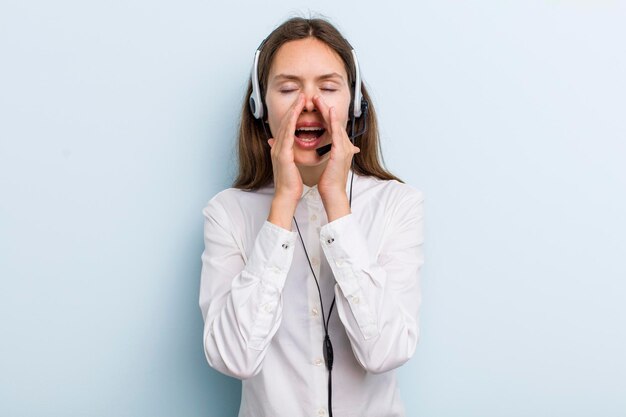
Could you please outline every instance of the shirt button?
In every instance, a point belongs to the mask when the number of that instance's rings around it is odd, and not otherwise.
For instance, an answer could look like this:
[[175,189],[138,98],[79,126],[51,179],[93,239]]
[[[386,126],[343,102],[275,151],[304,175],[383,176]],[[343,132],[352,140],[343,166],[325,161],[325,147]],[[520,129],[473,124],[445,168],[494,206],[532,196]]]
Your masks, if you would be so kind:
[[318,410],[318,414],[319,416],[323,416],[326,415],[326,410],[323,408],[322,408]]
[[353,296],[352,301],[354,304],[359,304],[360,300],[359,297],[354,297]]
[[337,259],[336,261],[336,265],[338,266],[342,266],[344,265],[344,261],[341,259]]
[[314,360],[314,364],[317,366],[321,366],[323,364],[323,360],[321,358],[317,358]]
[[319,314],[319,312],[317,308],[312,308],[311,313],[314,316],[318,316]]
[[265,312],[269,313],[273,311],[273,306],[269,303],[268,303],[264,305],[264,308]]
[[283,243],[282,246],[283,249],[288,249],[289,247],[290,246],[286,243]]
[[310,219],[311,221],[315,221],[317,220],[317,216],[314,214],[312,215],[311,215]]
[[315,257],[313,257],[311,261],[314,266],[319,266],[319,259]]
[[327,240],[327,244],[329,245],[333,243],[335,239],[334,238],[330,238],[328,239]]

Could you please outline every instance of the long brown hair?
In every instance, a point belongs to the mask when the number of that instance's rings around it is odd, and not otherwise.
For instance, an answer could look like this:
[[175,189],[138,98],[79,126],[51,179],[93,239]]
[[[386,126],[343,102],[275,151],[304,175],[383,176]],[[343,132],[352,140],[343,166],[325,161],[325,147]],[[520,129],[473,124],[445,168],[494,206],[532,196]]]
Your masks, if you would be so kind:
[[[282,45],[288,42],[310,37],[314,37],[330,46],[340,57],[345,65],[349,83],[353,90],[356,71],[351,52],[352,47],[334,26],[327,21],[319,18],[308,19],[298,17],[289,19],[274,30],[265,40],[259,58],[258,69],[259,85],[264,98],[270,68],[275,54]],[[248,100],[252,92],[252,85],[250,81],[243,102],[238,139],[238,174],[233,187],[246,190],[255,190],[273,182],[273,173],[269,144],[264,121],[255,119],[251,112]],[[369,104],[367,132],[356,139],[355,144],[360,148],[360,152],[354,156],[353,169],[357,174],[376,177],[385,180],[400,180],[384,168],[381,162],[382,155],[380,148],[376,113],[366,88],[362,84],[362,96]],[[355,121],[355,133],[363,127],[364,117],[362,116]]]

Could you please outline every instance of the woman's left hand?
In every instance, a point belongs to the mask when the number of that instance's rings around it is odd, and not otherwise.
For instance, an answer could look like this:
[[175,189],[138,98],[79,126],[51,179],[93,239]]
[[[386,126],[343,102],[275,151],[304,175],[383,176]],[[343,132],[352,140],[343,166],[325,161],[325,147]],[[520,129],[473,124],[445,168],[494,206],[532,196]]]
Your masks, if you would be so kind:
[[326,167],[319,180],[318,185],[318,190],[322,199],[327,215],[329,222],[344,216],[350,213],[350,207],[346,191],[346,185],[352,161],[353,155],[360,152],[359,148],[353,145],[348,136],[346,130],[346,126],[342,126],[337,117],[335,108],[327,105],[322,97],[317,96],[312,99],[323,117],[328,131],[331,137],[332,146],[329,154],[329,158]]

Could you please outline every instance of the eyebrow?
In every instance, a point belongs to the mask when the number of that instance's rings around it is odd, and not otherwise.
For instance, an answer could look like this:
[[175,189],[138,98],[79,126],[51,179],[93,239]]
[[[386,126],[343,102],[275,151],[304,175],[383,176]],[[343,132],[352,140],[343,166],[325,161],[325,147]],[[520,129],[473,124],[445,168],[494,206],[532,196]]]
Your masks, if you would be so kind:
[[[278,74],[272,78],[274,79],[272,80],[293,80],[297,81],[301,79],[301,78],[295,75],[290,74],[286,74],[282,73],[284,74]],[[324,74],[317,77],[316,76],[316,80],[323,80],[337,78],[344,80],[344,77],[340,74],[336,72],[331,72],[333,73]]]

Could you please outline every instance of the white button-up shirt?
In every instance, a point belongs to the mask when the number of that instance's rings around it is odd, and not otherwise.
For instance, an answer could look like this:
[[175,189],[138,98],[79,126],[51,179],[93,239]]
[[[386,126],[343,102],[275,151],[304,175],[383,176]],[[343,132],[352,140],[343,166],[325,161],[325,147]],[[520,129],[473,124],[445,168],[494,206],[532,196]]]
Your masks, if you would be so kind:
[[404,409],[398,393],[394,369],[406,362],[414,353],[418,339],[418,314],[420,302],[419,274],[423,261],[423,199],[421,193],[402,183],[355,175],[351,213],[329,224],[317,187],[305,187],[295,214],[314,271],[319,281],[323,304],[295,227],[291,232],[266,221],[275,190],[271,186],[252,192],[229,188],[216,195],[203,211],[205,220],[200,297],[200,305],[204,319],[204,350],[209,364],[220,372],[243,380],[240,417],[302,417],[328,414],[327,392],[328,376],[323,353],[324,330],[322,312],[327,316],[334,295],[337,304],[330,317],[329,332],[334,350],[334,363],[332,375],[332,404],[334,417],[404,417]]

